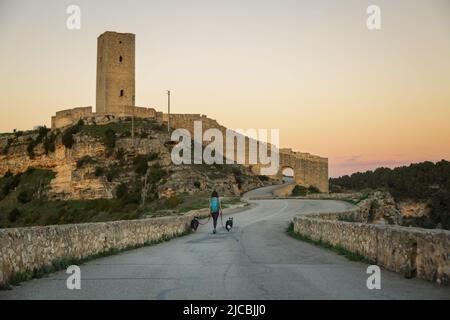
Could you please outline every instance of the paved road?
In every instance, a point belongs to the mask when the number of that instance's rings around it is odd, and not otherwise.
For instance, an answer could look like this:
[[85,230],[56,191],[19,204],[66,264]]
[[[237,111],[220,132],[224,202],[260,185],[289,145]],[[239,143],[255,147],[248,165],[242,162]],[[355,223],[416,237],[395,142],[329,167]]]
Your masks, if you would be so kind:
[[[57,272],[45,278],[29,281],[9,291],[0,291],[0,299],[450,299],[450,290],[421,280],[404,278],[397,274],[382,269],[381,290],[367,290],[366,285],[366,263],[352,262],[332,252],[289,237],[284,231],[291,217],[295,215],[315,211],[336,211],[348,208],[349,204],[336,201],[302,200],[259,200],[253,201],[253,208],[233,214],[236,227],[232,233],[220,228],[216,236],[211,233],[211,225],[201,226],[197,233],[154,246],[133,250],[114,256],[98,259],[81,266],[82,277],[81,290],[66,290],[67,275],[63,272]],[[251,196],[259,196],[271,191],[273,186],[250,192]]]

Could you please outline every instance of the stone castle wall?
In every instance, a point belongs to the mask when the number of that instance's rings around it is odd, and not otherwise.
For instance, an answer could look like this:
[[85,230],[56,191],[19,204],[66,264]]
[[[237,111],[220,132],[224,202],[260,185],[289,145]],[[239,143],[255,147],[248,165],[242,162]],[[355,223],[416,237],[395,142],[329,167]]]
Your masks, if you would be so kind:
[[154,108],[149,108],[133,106],[117,106],[114,113],[104,113],[92,112],[92,107],[84,107],[69,109],[57,112],[51,119],[51,129],[59,129],[76,124],[81,119],[86,120],[90,123],[95,122],[99,124],[104,124],[109,122],[116,117],[131,117],[151,119],[162,121],[163,116],[161,112],[157,112]]
[[55,116],[52,116],[51,121],[51,129],[61,128],[75,124],[78,121],[83,118],[89,117],[93,116],[92,107],[90,106],[88,107],[81,107],[70,109],[60,111],[56,112]]
[[355,221],[365,220],[359,208],[339,213],[320,213],[297,216],[293,220],[294,232],[317,241],[322,241],[335,245],[339,245],[350,251],[361,255],[376,264],[390,270],[401,273],[406,277],[415,277],[434,282],[450,284],[450,231],[436,229],[432,230],[391,225],[378,225],[363,223],[345,222],[337,219],[351,219]]
[[148,219],[94,223],[89,223],[40,227],[0,229],[0,285],[7,283],[15,273],[34,271],[63,259],[70,258],[80,259],[113,249],[124,249],[129,247],[138,246],[179,235],[189,230],[191,218],[190,214],[185,216],[167,217]]
[[[280,158],[280,169],[276,177],[281,177],[283,168],[289,167],[294,170],[295,183],[307,186],[316,186],[321,192],[328,193],[329,189],[328,182],[328,159],[306,153],[292,151],[292,149],[283,148],[279,150]],[[101,113],[93,113],[90,107],[65,110],[58,112],[52,119],[52,129],[61,128],[74,124],[80,119],[88,119],[88,123],[94,122],[103,124],[109,120],[100,119],[109,116]],[[212,128],[216,128],[220,130],[225,138],[227,128],[219,124],[216,120],[209,118],[205,115],[197,114],[170,114],[170,127],[176,129],[187,129],[194,138],[194,121],[201,121],[203,132]],[[147,108],[128,106],[116,107],[113,117],[133,116],[139,118],[143,118],[154,119],[161,122],[167,122],[169,118],[168,114],[158,112],[152,108]],[[249,164],[249,141],[246,137],[245,164]],[[257,164],[252,166],[252,170],[255,174],[259,174],[262,165]],[[237,159],[237,148],[235,142],[235,159]],[[226,144],[226,139],[224,139],[224,144]]]
[[[276,176],[281,177],[283,168],[289,167],[294,170],[294,177],[296,183],[307,187],[311,186],[315,186],[322,192],[329,193],[328,172],[328,159],[306,153],[296,152],[291,149],[284,148],[279,150],[280,158],[280,168],[279,172]],[[190,132],[192,137],[194,136],[194,121],[202,121],[202,126],[203,132],[208,129],[215,128],[221,130],[225,138],[226,127],[219,124],[216,120],[208,118],[207,116],[198,114],[170,114],[170,123],[172,128],[182,128],[186,129]],[[247,139],[246,144],[246,163],[248,163],[249,145]],[[256,164],[253,171],[258,174],[261,166]],[[163,121],[167,122],[168,114],[163,114]],[[226,142],[224,138],[224,145]],[[236,146],[235,153],[236,155]]]

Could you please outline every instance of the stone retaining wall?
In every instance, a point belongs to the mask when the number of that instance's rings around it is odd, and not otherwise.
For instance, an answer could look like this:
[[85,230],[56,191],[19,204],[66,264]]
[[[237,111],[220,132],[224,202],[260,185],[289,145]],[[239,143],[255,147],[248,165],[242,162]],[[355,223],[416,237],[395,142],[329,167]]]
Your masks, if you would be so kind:
[[358,209],[339,213],[320,213],[297,216],[293,220],[294,232],[318,241],[319,240],[335,245],[339,245],[352,252],[360,254],[374,263],[387,269],[401,273],[407,277],[416,277],[434,282],[450,284],[450,231],[438,229],[428,229],[404,227],[392,225],[379,225],[339,221],[339,217],[358,217]]
[[124,221],[119,221],[38,227],[22,228],[0,229],[0,284],[6,284],[14,273],[36,270],[49,265],[64,258],[84,258],[113,249],[122,249],[147,243],[182,234],[190,228],[191,215]]

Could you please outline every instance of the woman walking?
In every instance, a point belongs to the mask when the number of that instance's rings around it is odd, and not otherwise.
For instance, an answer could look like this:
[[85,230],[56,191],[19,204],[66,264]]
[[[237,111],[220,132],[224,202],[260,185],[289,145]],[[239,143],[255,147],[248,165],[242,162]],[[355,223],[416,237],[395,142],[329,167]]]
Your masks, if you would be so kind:
[[211,195],[210,204],[210,215],[212,216],[213,220],[213,228],[214,226],[213,232],[215,235],[216,231],[216,227],[218,218],[221,212],[221,206],[219,197],[218,192],[214,190]]

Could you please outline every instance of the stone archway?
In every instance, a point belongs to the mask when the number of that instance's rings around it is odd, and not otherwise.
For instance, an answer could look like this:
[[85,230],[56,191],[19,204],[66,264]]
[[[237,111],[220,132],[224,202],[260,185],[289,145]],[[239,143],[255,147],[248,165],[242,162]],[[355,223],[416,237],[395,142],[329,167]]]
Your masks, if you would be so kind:
[[283,171],[287,168],[292,168],[293,172],[293,176],[295,184],[299,184],[306,187],[313,186],[317,188],[322,192],[326,193],[329,191],[328,184],[328,159],[321,157],[312,155],[308,153],[304,153],[292,151],[292,149],[280,149],[279,152],[280,158],[279,171],[277,175],[280,179],[283,177]]
[[289,182],[293,183],[295,180],[295,173],[294,168],[287,166],[280,168],[281,178],[282,178],[284,183],[289,183]]

